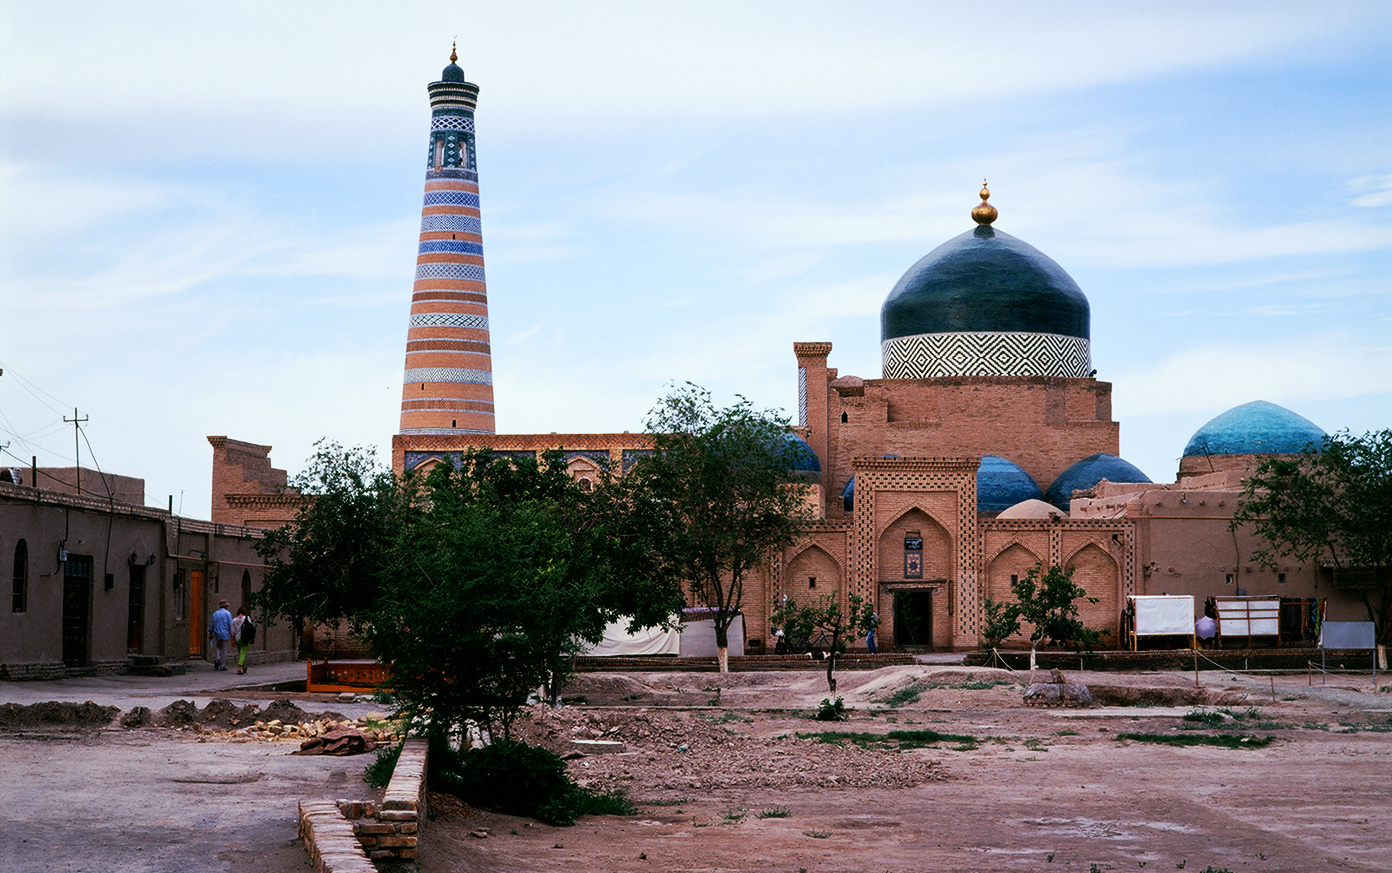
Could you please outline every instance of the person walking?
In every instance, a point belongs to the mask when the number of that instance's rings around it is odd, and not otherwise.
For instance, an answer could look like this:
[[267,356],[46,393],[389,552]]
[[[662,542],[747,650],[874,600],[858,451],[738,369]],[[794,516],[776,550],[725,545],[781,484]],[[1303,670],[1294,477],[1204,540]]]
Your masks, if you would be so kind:
[[223,598],[219,603],[219,607],[212,616],[209,629],[210,639],[215,645],[215,655],[214,670],[226,670],[227,647],[232,633],[232,616],[228,608],[229,602]]
[[255,638],[255,627],[248,614],[245,606],[240,606],[231,624],[231,637],[237,648],[237,674],[245,674],[247,670],[246,660],[248,651]]

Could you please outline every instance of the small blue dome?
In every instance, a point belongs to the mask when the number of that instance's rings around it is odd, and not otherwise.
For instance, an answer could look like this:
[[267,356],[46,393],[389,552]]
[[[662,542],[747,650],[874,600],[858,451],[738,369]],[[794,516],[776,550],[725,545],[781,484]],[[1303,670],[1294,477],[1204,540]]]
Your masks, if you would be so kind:
[[446,82],[457,82],[462,83],[466,81],[464,71],[456,63],[452,62],[444,68],[442,72],[441,81]]
[[1281,406],[1265,401],[1254,401],[1231,409],[1212,419],[1195,432],[1185,447],[1184,456],[1259,454],[1300,454],[1310,443],[1319,444],[1326,433],[1307,419]]
[[1038,485],[1024,469],[1003,457],[992,455],[984,455],[977,473],[977,508],[979,512],[998,512],[1030,499],[1042,499],[1044,495]]
[[1048,488],[1045,497],[1046,501],[1065,511],[1069,510],[1073,491],[1092,488],[1103,479],[1113,482],[1128,483],[1151,483],[1151,479],[1135,466],[1116,456],[1104,453],[1098,453],[1079,460],[1061,473]]

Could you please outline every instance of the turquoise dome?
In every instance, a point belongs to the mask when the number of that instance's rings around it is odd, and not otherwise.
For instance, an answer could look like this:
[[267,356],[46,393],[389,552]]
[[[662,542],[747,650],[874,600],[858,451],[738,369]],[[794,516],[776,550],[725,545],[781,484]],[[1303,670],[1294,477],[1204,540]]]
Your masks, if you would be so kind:
[[1113,482],[1128,483],[1151,483],[1151,479],[1135,466],[1116,456],[1104,453],[1098,453],[1079,460],[1062,472],[1047,489],[1044,500],[1065,511],[1069,511],[1073,491],[1092,488],[1103,479]]
[[441,82],[455,82],[462,83],[466,81],[464,71],[453,61],[442,70]]
[[[1023,468],[1002,457],[987,454],[982,459],[977,475],[977,512],[998,512],[1024,501],[1043,498],[1043,493],[1029,474]],[[854,474],[846,484],[842,492],[843,507],[846,512],[854,512],[854,501],[855,479]]]
[[1007,459],[993,455],[984,455],[976,476],[977,490],[977,508],[979,512],[999,512],[1026,500],[1043,498],[1043,493],[1037,484],[1025,470]]
[[1056,262],[1027,243],[985,224],[943,243],[913,265],[890,292],[881,310],[881,342],[901,337],[954,332],[975,333],[1014,332],[1058,335],[1090,339],[1090,310],[1086,297],[1073,279]]
[[1294,454],[1302,452],[1309,444],[1319,444],[1326,433],[1307,419],[1281,406],[1265,401],[1254,401],[1231,409],[1212,419],[1196,431],[1184,449],[1184,456],[1263,454]]

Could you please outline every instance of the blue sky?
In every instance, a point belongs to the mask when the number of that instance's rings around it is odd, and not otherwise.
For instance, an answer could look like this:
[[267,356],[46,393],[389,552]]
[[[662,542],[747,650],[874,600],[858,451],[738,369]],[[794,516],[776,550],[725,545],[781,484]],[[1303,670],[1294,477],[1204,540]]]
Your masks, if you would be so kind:
[[212,433],[273,445],[275,464],[296,471],[320,436],[387,451],[396,426],[429,120],[425,84],[438,78],[455,36],[467,78],[480,85],[478,142],[499,432],[633,431],[674,379],[795,413],[794,340],[832,340],[831,366],[871,379],[880,376],[878,309],[899,275],[935,245],[968,229],[981,178],[989,178],[1001,228],[1050,254],[1079,282],[1092,304],[1093,365],[1112,385],[1124,456],[1159,481],[1172,481],[1186,439],[1211,416],[1254,398],[1284,404],[1328,430],[1392,427],[1392,6],[1376,3],[937,3],[233,4],[1,3],[0,22],[0,439],[12,463],[71,464],[75,405],[102,468],[147,479],[147,502],[207,517]]

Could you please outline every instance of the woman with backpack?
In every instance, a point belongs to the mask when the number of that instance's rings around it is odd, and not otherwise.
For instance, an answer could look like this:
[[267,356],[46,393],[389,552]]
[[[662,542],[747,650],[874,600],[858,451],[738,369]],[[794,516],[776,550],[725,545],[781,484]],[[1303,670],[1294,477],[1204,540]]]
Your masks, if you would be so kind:
[[246,674],[248,669],[246,663],[247,651],[255,640],[255,627],[248,614],[245,606],[241,606],[232,621],[231,636],[236,643],[238,656],[238,674]]

